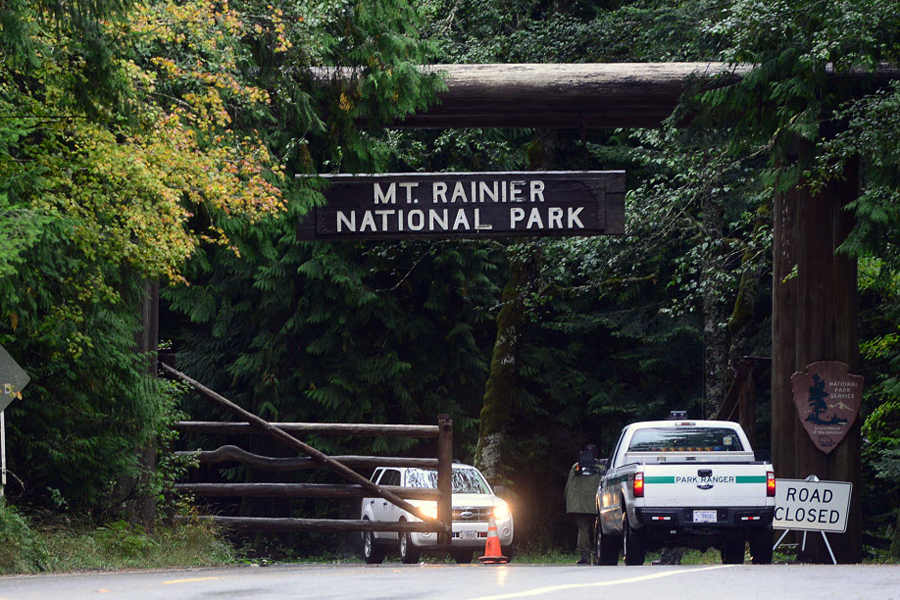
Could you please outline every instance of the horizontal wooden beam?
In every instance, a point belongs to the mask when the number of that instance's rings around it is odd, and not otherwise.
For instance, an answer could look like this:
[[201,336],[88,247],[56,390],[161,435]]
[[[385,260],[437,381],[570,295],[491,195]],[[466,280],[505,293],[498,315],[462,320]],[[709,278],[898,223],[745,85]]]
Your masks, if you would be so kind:
[[[708,87],[737,81],[752,71],[753,66],[735,66],[715,62],[660,63],[500,64],[454,64],[423,67],[426,72],[440,72],[444,79],[446,90],[438,94],[438,105],[406,117],[395,126],[410,128],[619,128],[656,127],[671,115],[682,95],[693,81],[701,81]],[[846,93],[856,94],[899,77],[898,69],[884,67],[873,73],[836,73],[826,70],[833,87],[843,86]],[[351,78],[360,73],[343,69],[317,69],[315,74],[322,79]]]
[[[364,520],[339,520],[317,519],[237,517],[215,516],[200,517],[200,521],[210,521],[220,526],[232,529],[246,529],[262,531],[348,531],[429,532],[438,532],[441,526],[436,520],[431,523],[410,521],[386,522],[380,522]],[[188,520],[196,517],[176,517],[176,520]]]
[[[321,464],[310,458],[305,457],[287,458],[274,458],[253,454],[233,445],[225,445],[213,451],[179,451],[174,454],[178,456],[196,456],[201,465],[209,465],[227,462],[239,462],[252,468],[269,471],[291,471],[315,468],[321,468]],[[330,457],[334,460],[350,467],[364,468],[391,467],[411,467],[427,469],[437,469],[438,462],[436,458],[375,457],[371,456],[340,455]]]
[[[271,483],[189,483],[174,485],[175,491],[210,497],[260,497],[283,498],[335,498],[342,499],[371,497],[372,493],[361,486],[350,484]],[[436,488],[414,488],[395,486],[381,486],[381,488],[405,499],[428,500],[437,500],[440,495]],[[388,502],[379,498],[378,502]]]
[[486,127],[596,128],[657,126],[671,114],[690,80],[697,77],[730,76],[733,72],[721,63],[629,63],[625,64],[510,64],[448,65],[432,67],[444,74],[447,91],[439,94],[439,104],[423,113],[409,116],[397,125],[403,127],[445,127],[449,126]]
[[[414,437],[423,438],[437,438],[439,431],[438,425],[371,424],[311,423],[295,422],[273,423],[272,426],[285,432],[295,434],[338,435]],[[181,421],[174,424],[174,429],[181,432],[206,433],[263,433],[247,423],[209,421]]]

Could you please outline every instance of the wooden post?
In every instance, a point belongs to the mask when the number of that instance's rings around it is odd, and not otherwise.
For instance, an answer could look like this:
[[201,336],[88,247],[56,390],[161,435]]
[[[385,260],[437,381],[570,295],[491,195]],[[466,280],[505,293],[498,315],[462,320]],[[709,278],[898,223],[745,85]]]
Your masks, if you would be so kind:
[[437,444],[438,472],[438,485],[439,498],[437,502],[437,519],[446,525],[444,529],[438,533],[438,545],[450,546],[451,542],[452,526],[452,445],[453,441],[452,418],[446,414],[441,414],[438,419],[439,433]]

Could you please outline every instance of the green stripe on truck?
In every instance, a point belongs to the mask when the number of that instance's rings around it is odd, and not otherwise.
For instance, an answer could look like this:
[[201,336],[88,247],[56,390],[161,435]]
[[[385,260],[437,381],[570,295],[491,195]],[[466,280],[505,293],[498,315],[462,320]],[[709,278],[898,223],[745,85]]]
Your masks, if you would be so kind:
[[743,483],[767,483],[767,476],[736,476],[736,483],[740,484]]
[[646,476],[644,479],[645,484],[652,483],[667,484],[665,483],[674,484],[675,480],[674,476]]

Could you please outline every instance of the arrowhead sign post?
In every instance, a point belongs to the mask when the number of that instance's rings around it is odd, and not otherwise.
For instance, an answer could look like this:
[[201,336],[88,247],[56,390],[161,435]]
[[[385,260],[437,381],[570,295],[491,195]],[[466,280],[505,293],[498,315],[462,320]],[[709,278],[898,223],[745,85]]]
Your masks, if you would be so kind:
[[15,398],[21,398],[21,391],[29,382],[30,378],[1,345],[0,347],[0,497],[4,494],[6,482],[6,458],[5,435],[5,419],[4,410]]

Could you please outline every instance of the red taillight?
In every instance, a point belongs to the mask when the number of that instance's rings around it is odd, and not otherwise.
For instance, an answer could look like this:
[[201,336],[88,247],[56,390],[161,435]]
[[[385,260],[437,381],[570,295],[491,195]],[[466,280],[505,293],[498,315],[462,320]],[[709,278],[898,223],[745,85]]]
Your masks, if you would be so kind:
[[634,497],[644,497],[644,475],[641,471],[634,474],[633,487],[633,493]]
[[771,471],[767,471],[767,497],[775,497],[776,493],[776,481],[774,473]]

